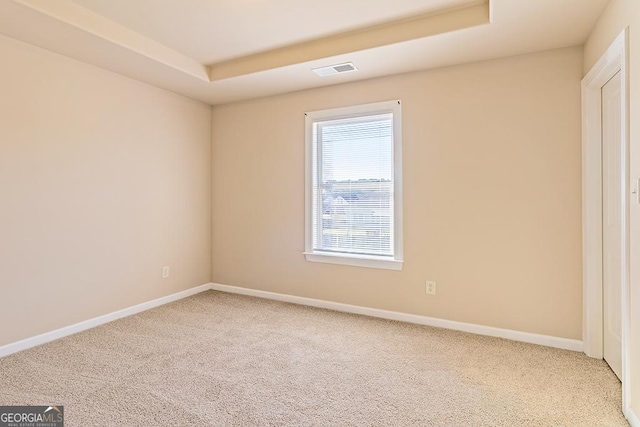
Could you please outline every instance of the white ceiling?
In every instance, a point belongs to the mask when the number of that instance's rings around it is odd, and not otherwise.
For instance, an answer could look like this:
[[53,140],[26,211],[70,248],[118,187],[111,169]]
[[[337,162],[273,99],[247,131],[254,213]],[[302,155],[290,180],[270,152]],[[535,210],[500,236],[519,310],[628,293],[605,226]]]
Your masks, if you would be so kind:
[[[318,2],[299,0],[0,0],[0,33],[212,104],[216,104],[387,75],[583,44],[597,19],[609,0],[491,0],[490,5],[484,0],[325,0]],[[360,71],[322,78],[311,72],[310,68],[353,61]]]
[[475,0],[344,0],[340,1],[274,0],[71,0],[78,4],[197,60],[202,63],[208,64],[351,30],[394,19],[479,2]]

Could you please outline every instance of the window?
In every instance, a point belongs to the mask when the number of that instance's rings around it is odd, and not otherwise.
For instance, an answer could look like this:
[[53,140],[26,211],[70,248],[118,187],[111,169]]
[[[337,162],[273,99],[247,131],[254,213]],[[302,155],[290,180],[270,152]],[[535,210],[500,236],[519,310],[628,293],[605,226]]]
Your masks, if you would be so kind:
[[398,270],[402,268],[402,192],[401,111],[400,100],[306,113],[306,181],[305,258],[309,261]]

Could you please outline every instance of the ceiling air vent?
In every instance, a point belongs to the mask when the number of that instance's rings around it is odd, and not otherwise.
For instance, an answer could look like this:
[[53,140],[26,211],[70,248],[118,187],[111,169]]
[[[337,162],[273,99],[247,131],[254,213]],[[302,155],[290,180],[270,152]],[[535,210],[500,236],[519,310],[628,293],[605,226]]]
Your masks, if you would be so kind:
[[316,68],[311,71],[315,72],[318,76],[326,76],[349,72],[356,71],[358,70],[354,64],[350,62],[347,63],[345,63],[324,67]]

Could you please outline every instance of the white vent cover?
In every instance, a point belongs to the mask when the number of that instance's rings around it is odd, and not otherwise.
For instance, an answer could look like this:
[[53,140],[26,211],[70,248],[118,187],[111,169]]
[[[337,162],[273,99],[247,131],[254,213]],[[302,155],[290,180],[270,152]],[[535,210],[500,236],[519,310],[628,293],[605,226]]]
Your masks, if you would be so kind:
[[323,67],[313,69],[312,71],[316,73],[319,76],[325,76],[337,74],[342,73],[357,71],[357,67],[351,62],[345,63]]

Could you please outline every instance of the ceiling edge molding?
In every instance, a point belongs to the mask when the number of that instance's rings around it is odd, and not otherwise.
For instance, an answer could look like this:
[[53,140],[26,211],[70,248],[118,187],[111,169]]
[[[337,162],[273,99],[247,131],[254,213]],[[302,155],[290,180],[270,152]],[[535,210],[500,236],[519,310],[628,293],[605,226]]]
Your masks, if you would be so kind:
[[9,0],[19,5],[95,36],[169,67],[209,83],[209,71],[208,67],[191,58],[165,46],[155,41],[84,8],[68,0]]
[[419,15],[318,39],[291,45],[210,65],[210,80],[215,81],[311,61],[402,42],[436,35],[490,23],[490,5],[488,0],[481,3],[442,12]]

